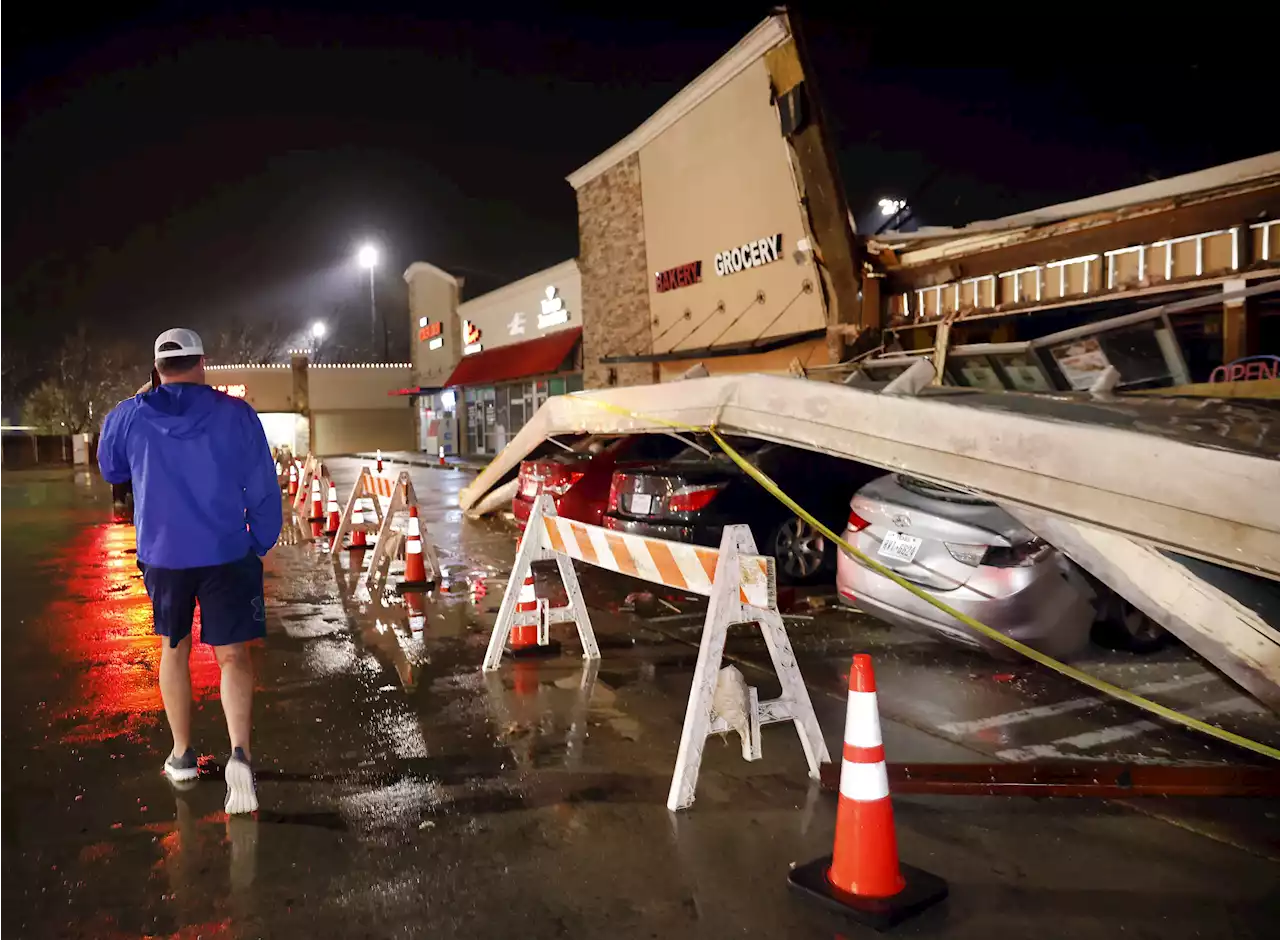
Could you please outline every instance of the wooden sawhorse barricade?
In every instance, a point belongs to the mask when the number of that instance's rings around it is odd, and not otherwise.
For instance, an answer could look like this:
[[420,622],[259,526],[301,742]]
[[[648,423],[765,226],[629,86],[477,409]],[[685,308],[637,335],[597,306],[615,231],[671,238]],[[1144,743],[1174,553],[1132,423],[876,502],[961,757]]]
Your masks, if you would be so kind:
[[[331,539],[330,550],[336,551],[342,548],[344,538],[352,529],[352,517],[357,499],[369,498],[374,519],[366,519],[365,525],[376,525],[376,537],[369,553],[367,568],[358,590],[361,596],[371,596],[381,567],[399,555],[407,529],[407,518],[397,522],[397,516],[402,513],[407,517],[410,507],[419,505],[409,472],[403,470],[394,479],[374,473],[368,466],[363,467],[341,514],[339,525]],[[420,522],[424,557],[433,578],[438,580],[441,575],[441,567],[432,542],[427,536],[425,522]]]
[[[672,812],[692,805],[706,737],[736,729],[741,734],[743,758],[752,762],[762,756],[760,729],[763,725],[792,721],[805,753],[810,778],[819,780],[819,766],[830,758],[777,605],[774,559],[759,555],[747,525],[726,526],[719,550],[627,534],[558,517],[552,497],[541,495],[531,513],[497,617],[482,666],[485,673],[497,669],[513,626],[537,625],[539,645],[547,644],[550,624],[570,621],[576,625],[586,660],[601,658],[573,565],[575,560],[710,598],[667,806]],[[759,624],[783,692],[778,699],[759,702],[754,688],[746,689],[747,701],[740,703],[748,725],[735,727],[714,706],[733,699],[735,683],[721,678],[721,664],[729,625],[753,622]],[[521,587],[534,561],[555,560],[569,600],[564,607],[552,608],[540,598],[535,611],[516,612]]]

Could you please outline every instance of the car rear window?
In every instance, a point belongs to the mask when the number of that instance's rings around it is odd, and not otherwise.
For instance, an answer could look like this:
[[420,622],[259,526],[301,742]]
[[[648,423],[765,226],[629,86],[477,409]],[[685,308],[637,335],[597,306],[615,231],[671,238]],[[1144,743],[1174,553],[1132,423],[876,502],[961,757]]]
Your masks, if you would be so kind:
[[951,502],[973,505],[993,505],[989,500],[966,492],[929,481],[898,474],[894,480],[906,490],[925,497]]

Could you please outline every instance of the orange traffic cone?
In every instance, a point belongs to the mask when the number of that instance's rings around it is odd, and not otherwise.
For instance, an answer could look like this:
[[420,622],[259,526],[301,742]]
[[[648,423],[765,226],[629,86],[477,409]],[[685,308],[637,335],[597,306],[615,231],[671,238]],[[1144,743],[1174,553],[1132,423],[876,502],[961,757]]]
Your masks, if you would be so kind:
[[897,843],[880,727],[874,673],[870,655],[856,654],[850,676],[835,837],[833,854],[792,869],[788,881],[797,890],[878,930],[884,930],[947,897],[947,883],[932,874],[899,863]]
[[341,522],[341,512],[339,508],[336,485],[329,479],[328,486],[326,535],[332,536],[336,534]]
[[288,493],[289,497],[295,497],[298,489],[298,470],[296,464],[291,464],[289,468]]
[[324,508],[320,486],[320,478],[318,473],[312,477],[311,486],[311,515],[308,521],[315,522],[324,522]]
[[[537,623],[512,626],[509,643],[511,655],[516,658],[557,655],[561,650],[561,644],[555,640],[549,640],[546,645],[539,645]],[[534,573],[531,569],[524,579],[514,608],[516,615],[536,613],[540,607],[537,599]],[[517,537],[517,550],[523,537]]]
[[363,508],[364,497],[357,497],[354,502],[351,519],[351,539],[346,548],[350,550],[362,550],[368,547],[367,537],[364,526],[365,520]]
[[[536,624],[521,624],[512,627],[510,638],[511,650],[513,654],[525,654],[532,649],[536,649],[538,628]],[[514,608],[517,616],[536,613],[538,606],[535,589],[535,580],[531,570],[524,580]]]
[[417,505],[412,505],[410,509],[407,535],[405,545],[405,573],[396,590],[401,593],[408,591],[425,591],[430,588],[432,582],[428,580],[425,569],[418,511]]

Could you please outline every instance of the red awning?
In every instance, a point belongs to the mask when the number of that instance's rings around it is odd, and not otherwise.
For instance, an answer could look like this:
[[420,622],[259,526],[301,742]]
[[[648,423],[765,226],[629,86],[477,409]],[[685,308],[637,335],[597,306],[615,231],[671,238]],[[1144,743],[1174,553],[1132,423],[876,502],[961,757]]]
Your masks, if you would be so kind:
[[582,336],[581,327],[561,331],[535,339],[479,352],[462,358],[443,385],[450,386],[489,384],[531,376],[553,373],[559,370]]

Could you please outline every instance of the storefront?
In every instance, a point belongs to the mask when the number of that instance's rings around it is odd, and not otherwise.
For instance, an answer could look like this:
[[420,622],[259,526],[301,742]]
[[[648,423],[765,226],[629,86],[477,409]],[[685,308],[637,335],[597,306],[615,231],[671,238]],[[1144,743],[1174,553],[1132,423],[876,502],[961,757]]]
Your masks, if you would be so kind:
[[827,360],[827,294],[809,231],[772,71],[788,61],[793,45],[785,16],[774,16],[765,21],[628,136],[568,177],[578,199],[584,310],[584,371],[588,388],[670,381],[699,365],[709,373],[756,371],[783,373]]
[[582,389],[581,339],[583,327],[580,278],[576,262],[570,260],[463,303],[457,302],[462,282],[445,272],[425,263],[415,263],[404,273],[409,286],[411,324],[415,332],[414,363],[418,385],[410,391],[417,402],[419,446],[428,452],[482,456],[497,454],[549,397]]
[[206,366],[208,384],[254,406],[272,448],[286,446],[299,455],[309,452],[324,456],[378,449],[393,450],[411,449],[414,445],[413,414],[406,399],[395,394],[412,379],[409,363],[311,364],[306,356],[294,355],[290,363],[252,364],[213,364]]

